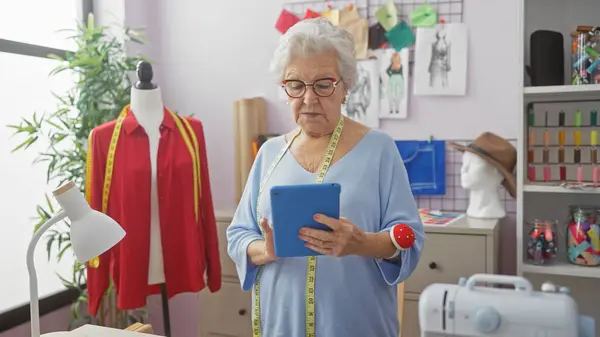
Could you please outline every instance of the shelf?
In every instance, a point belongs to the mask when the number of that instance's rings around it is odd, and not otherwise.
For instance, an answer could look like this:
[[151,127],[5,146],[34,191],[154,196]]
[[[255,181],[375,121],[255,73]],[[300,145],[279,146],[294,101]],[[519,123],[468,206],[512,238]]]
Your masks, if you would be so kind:
[[549,86],[539,86],[525,87],[523,91],[524,93],[524,99],[527,101],[534,101],[543,102],[558,101],[563,102],[595,99],[600,101],[600,84],[591,84],[587,85],[571,85]]
[[593,92],[600,93],[600,84],[591,84],[587,85],[572,85],[550,86],[540,86],[524,87],[524,95],[549,94],[547,95],[560,94],[578,93],[589,92]]
[[556,264],[550,265],[533,265],[525,263],[522,266],[522,271],[525,273],[529,273],[551,275],[555,275],[577,277],[600,278],[600,267],[595,267],[579,266],[564,262],[557,262]]
[[591,188],[593,187],[578,189],[570,189],[559,186],[553,185],[528,184],[523,186],[523,192],[544,193],[568,193],[589,194],[593,194],[600,193],[600,188]]

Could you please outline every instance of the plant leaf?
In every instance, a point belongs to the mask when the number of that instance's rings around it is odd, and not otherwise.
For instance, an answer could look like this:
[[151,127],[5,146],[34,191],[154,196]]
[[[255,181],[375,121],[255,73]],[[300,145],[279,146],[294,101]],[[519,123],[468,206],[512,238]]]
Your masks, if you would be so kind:
[[[44,165],[48,184],[56,184],[69,180],[75,184],[83,191],[85,180],[88,136],[93,129],[100,125],[115,119],[121,110],[130,100],[131,75],[139,61],[150,59],[142,55],[128,56],[126,46],[120,37],[125,37],[125,42],[149,44],[148,39],[142,34],[142,30],[117,25],[105,26],[96,26],[94,15],[89,13],[86,24],[80,19],[73,29],[59,30],[78,47],[72,51],[66,51],[64,57],[56,54],[46,55],[57,63],[48,76],[67,75],[73,78],[72,86],[63,92],[51,92],[56,103],[54,108],[43,111],[31,111],[30,118],[23,118],[5,126],[17,140],[12,152],[25,151],[35,151],[34,165]],[[64,221],[44,234],[47,258],[61,261],[72,248],[69,221]],[[73,303],[72,317],[77,320],[85,318],[94,323],[94,318],[80,314],[81,304],[87,303],[87,290],[82,286],[86,284],[86,265],[75,261],[70,276],[57,275],[65,287],[78,289],[81,296]],[[47,194],[45,200],[33,210],[32,224],[34,233],[56,212],[54,204]],[[114,291],[112,280],[106,294],[110,294]],[[39,149],[33,144],[38,144],[48,148]],[[26,115],[22,110],[16,115]]]

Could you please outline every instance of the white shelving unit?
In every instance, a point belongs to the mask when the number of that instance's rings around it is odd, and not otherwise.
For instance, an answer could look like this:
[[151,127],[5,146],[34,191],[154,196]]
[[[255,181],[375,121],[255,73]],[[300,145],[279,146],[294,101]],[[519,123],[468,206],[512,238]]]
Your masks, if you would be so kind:
[[[547,278],[554,276],[590,279],[597,283],[600,278],[600,267],[577,266],[567,262],[566,255],[565,221],[568,215],[568,206],[573,204],[594,205],[600,206],[600,188],[567,189],[557,184],[528,183],[527,165],[528,135],[527,113],[530,102],[544,105],[544,109],[551,104],[560,104],[561,108],[573,103],[572,108],[563,110],[568,114],[574,112],[578,103],[596,101],[600,111],[600,84],[575,86],[567,85],[526,87],[524,77],[520,82],[523,89],[519,98],[523,109],[522,118],[519,119],[519,135],[517,145],[518,154],[517,177],[517,222],[516,226],[517,248],[517,274],[527,277],[532,276]],[[529,63],[528,43],[532,31],[548,29],[561,32],[564,38],[565,58],[565,81],[570,82],[570,49],[571,41],[570,32],[578,25],[600,26],[600,17],[595,18],[593,13],[600,13],[600,0],[580,0],[573,2],[566,0],[520,0],[519,13],[519,33],[521,60],[521,70]],[[555,263],[540,266],[527,263],[526,249],[528,230],[527,219],[544,218],[559,220],[559,257]]]
[[541,193],[556,193],[579,194],[593,194],[600,193],[600,188],[571,189],[568,189],[560,186],[552,185],[545,185],[542,183],[538,184],[524,184],[523,188],[524,192]]
[[551,98],[556,98],[556,96],[562,97],[567,96],[579,96],[583,94],[600,94],[600,84],[592,84],[590,85],[585,85],[575,86],[571,85],[549,86],[525,87],[524,86],[523,93],[526,97],[540,96],[545,95],[553,97]]
[[[549,281],[557,285],[569,288],[581,315],[591,316],[596,322],[594,336],[600,336],[600,290],[600,267],[577,266],[567,261],[567,223],[570,205],[589,205],[600,206],[600,188],[569,189],[550,183],[528,183],[528,110],[531,102],[535,115],[536,125],[542,125],[547,115],[549,125],[558,124],[558,112],[565,112],[566,125],[574,125],[574,116],[577,109],[583,113],[583,125],[589,124],[591,110],[600,110],[600,85],[585,85],[575,86],[569,85],[571,74],[571,38],[570,33],[577,25],[600,26],[600,0],[518,0],[518,38],[519,43],[521,84],[522,90],[519,97],[522,113],[519,118],[517,178],[516,219],[516,256],[517,274],[527,278],[538,291],[543,283]],[[529,64],[529,42],[531,34],[537,30],[549,30],[561,32],[564,39],[565,85],[532,87],[525,87],[524,66]],[[539,266],[527,263],[526,247],[530,229],[529,221],[536,219],[558,220],[558,257],[552,264]],[[600,128],[584,127],[581,131],[581,145],[590,144],[590,136],[592,129],[600,132]],[[574,144],[574,127],[567,128],[567,144]],[[535,132],[535,145],[543,144],[544,138],[543,131]],[[544,147],[534,147],[534,162],[538,165],[537,158],[540,158]],[[571,165],[567,169],[567,180],[577,175],[577,169]],[[552,144],[558,144],[557,127],[550,130]],[[557,151],[550,151],[549,162],[558,162]],[[590,159],[587,145],[580,159],[585,162]],[[574,146],[565,149],[565,158],[572,158]],[[556,181],[560,180],[559,173],[553,170],[550,178]],[[591,165],[584,167],[586,177],[591,174]]]
[[600,269],[597,267],[583,267],[564,262],[559,262],[551,266],[542,266],[527,264],[523,264],[522,270],[524,273],[539,274],[554,275],[574,277],[600,278]]

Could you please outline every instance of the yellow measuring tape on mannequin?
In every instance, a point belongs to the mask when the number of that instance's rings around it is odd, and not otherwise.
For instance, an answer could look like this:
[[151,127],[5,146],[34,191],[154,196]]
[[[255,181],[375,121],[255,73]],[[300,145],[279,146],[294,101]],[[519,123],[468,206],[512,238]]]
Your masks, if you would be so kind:
[[[196,222],[198,222],[199,214],[199,205],[201,197],[200,157],[198,140],[191,126],[187,120],[178,116],[170,110],[167,110],[174,120],[188,150],[192,159],[193,165],[194,199],[194,209]],[[130,105],[128,105],[123,108],[118,117],[112,134],[107,157],[102,195],[102,213],[107,213],[109,196],[113,173],[115,152],[119,139],[123,122],[127,116]],[[93,160],[92,155],[92,133],[88,140],[88,154],[86,160],[86,198],[89,204],[91,204],[91,185]],[[99,268],[99,257],[96,257],[88,262],[90,267],[95,268]]]
[[[306,337],[315,337],[315,293],[316,271],[316,256],[309,256],[307,263],[306,292]],[[343,129],[344,119],[342,116],[338,122],[329,142],[324,159],[315,183],[322,183],[333,159]],[[257,222],[260,228],[261,217],[259,209],[260,197],[272,173],[301,131],[300,129],[278,154],[269,168],[259,188],[256,206]],[[254,298],[253,337],[261,337],[260,310],[260,283],[261,267],[258,271],[254,288]]]

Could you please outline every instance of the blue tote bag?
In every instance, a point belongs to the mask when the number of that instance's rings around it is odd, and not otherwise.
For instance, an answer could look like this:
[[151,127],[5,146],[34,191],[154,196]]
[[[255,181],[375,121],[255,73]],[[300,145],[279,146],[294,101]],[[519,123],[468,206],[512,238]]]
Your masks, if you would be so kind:
[[408,175],[412,192],[414,196],[423,195],[444,195],[446,192],[446,160],[445,141],[438,140],[424,141],[414,141],[404,140],[395,142],[404,162]]

